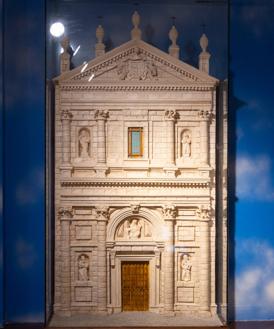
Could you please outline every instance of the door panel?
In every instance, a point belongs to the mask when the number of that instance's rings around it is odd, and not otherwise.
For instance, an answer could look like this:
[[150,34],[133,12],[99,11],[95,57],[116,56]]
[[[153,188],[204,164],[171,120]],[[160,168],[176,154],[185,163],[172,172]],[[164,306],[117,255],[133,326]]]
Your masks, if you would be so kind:
[[122,262],[122,275],[121,279],[122,291],[122,311],[147,311],[149,308],[149,266],[148,262],[138,262],[140,261],[133,262]]

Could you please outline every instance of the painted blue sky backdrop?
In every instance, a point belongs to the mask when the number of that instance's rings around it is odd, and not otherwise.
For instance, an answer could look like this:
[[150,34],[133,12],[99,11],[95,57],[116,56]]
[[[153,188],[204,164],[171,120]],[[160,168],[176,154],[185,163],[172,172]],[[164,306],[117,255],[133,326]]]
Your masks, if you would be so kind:
[[236,192],[238,200],[236,204],[236,228],[235,232],[236,244],[236,256],[235,260],[236,270],[236,319],[274,319],[274,174],[274,139],[273,135],[274,121],[274,86],[272,81],[274,73],[273,55],[274,51],[274,26],[273,22],[274,6],[273,1],[261,2],[244,5],[239,3],[232,6],[231,19],[231,68],[234,78],[234,86],[235,96],[245,104],[237,110],[236,121],[237,140],[236,159]]

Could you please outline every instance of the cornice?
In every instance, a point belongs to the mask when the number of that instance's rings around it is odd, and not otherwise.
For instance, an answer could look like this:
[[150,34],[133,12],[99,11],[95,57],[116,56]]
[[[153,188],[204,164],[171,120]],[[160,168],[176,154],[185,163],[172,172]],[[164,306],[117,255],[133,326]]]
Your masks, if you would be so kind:
[[212,84],[208,85],[202,84],[204,85],[176,85],[164,84],[166,85],[158,84],[160,85],[154,84],[142,84],[138,85],[122,84],[109,85],[101,84],[81,83],[76,84],[74,83],[62,83],[59,88],[63,91],[71,91],[78,90],[83,91],[87,90],[100,91],[176,91],[210,91],[214,89],[214,87]]
[[209,188],[210,184],[208,180],[186,181],[177,181],[165,180],[159,181],[141,180],[135,181],[131,180],[120,180],[122,179],[116,180],[87,180],[71,179],[61,180],[61,186],[64,187],[104,187],[102,188],[109,187],[144,187],[151,188],[149,187],[158,188],[197,188],[201,189],[201,188],[205,189]]

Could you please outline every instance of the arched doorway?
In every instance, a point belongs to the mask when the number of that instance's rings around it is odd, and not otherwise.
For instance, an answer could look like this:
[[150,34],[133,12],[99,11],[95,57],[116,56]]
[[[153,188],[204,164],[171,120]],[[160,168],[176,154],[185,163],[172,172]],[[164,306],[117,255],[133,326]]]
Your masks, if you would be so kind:
[[114,312],[131,311],[149,311],[160,312],[163,293],[162,288],[162,281],[161,254],[164,249],[164,243],[161,231],[155,222],[161,221],[161,217],[157,217],[157,213],[147,209],[140,209],[136,215],[132,211],[128,210],[118,211],[116,215],[111,220],[108,227],[107,248],[108,272],[108,309],[110,313]]

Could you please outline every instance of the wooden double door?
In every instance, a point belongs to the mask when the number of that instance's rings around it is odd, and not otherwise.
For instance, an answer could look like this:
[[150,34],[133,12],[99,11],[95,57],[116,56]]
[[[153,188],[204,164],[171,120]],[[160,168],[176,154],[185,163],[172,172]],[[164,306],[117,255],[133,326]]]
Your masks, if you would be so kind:
[[148,311],[149,307],[149,262],[143,261],[125,261],[120,265],[122,266],[121,270],[122,302],[122,311]]

